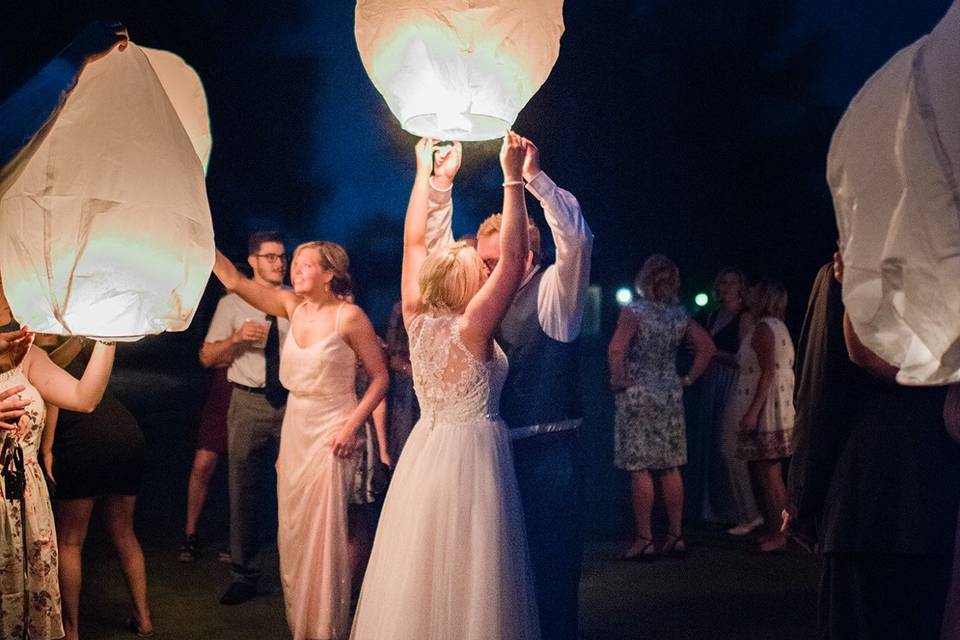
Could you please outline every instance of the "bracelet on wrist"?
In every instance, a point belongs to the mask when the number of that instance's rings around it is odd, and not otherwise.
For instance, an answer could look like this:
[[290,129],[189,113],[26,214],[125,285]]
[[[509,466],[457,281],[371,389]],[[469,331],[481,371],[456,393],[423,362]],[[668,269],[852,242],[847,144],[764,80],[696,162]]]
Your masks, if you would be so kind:
[[510,180],[503,182],[502,186],[504,187],[513,186],[517,186],[517,185],[521,186],[525,183],[521,180],[515,180],[511,181]]
[[105,346],[115,346],[117,342],[113,341],[100,339],[96,339],[96,343],[97,342]]

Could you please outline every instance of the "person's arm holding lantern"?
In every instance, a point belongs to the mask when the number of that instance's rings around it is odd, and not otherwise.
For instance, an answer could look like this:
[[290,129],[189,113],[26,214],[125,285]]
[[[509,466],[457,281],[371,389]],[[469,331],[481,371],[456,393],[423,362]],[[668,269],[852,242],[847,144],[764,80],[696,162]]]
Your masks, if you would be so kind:
[[550,337],[561,342],[571,342],[579,336],[589,283],[593,240],[593,235],[583,215],[579,202],[573,194],[557,186],[541,167],[539,151],[534,143],[524,137],[526,153],[523,166],[523,178],[526,182],[526,189],[539,200],[556,247],[556,262],[546,269],[541,282],[538,303],[538,316],[541,326]]
[[290,289],[265,287],[242,275],[229,259],[217,250],[213,272],[229,292],[236,293],[248,303],[267,314],[281,318],[289,318],[299,303],[299,297]]
[[453,208],[452,197],[453,181],[460,168],[462,160],[462,146],[460,142],[433,148],[433,175],[427,179],[428,186],[426,236],[427,254],[453,244],[452,221]]
[[29,157],[44,138],[56,116],[76,82],[85,65],[105,55],[117,45],[123,51],[129,38],[126,28],[120,22],[94,22],[87,27],[65,48],[30,80],[0,105],[0,193],[4,192],[16,179]]
[[23,363],[25,374],[44,400],[63,409],[86,413],[92,412],[98,405],[107,386],[112,369],[116,347],[114,343],[97,340],[82,377],[78,380],[55,364],[43,350],[33,345]]
[[409,199],[404,223],[403,238],[403,251],[401,277],[401,300],[404,323],[408,326],[414,317],[419,313],[421,305],[421,295],[419,281],[420,270],[427,257],[428,251],[427,226],[428,222],[428,195],[430,175],[434,161],[434,140],[422,137],[415,146],[415,153],[417,164],[416,175]]

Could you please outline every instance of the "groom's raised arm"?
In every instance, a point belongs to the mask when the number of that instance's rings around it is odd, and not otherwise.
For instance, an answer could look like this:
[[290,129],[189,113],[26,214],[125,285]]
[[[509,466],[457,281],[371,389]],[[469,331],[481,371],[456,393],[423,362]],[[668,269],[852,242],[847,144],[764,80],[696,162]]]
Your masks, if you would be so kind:
[[542,279],[538,295],[538,317],[541,326],[548,336],[561,342],[571,342],[579,336],[589,280],[593,240],[593,235],[584,218],[578,201],[571,193],[558,187],[540,168],[538,150],[529,142],[528,158],[524,165],[524,177],[527,181],[527,190],[537,198],[542,207],[556,247],[556,262],[547,268]]

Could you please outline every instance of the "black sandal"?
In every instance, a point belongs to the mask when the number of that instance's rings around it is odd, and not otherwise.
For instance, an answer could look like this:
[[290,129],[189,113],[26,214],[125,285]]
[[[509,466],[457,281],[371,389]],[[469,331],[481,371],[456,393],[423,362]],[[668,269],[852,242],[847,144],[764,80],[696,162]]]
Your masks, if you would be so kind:
[[[673,534],[667,533],[666,541],[662,550],[662,554],[674,559],[681,559],[685,558],[687,551],[687,543],[681,534]],[[683,545],[679,549],[678,545]]]
[[198,548],[199,540],[197,534],[187,534],[179,550],[178,557],[178,562],[188,563],[196,561],[198,554]]
[[[631,555],[624,553],[620,555],[620,559],[625,560],[644,563],[649,563],[655,561],[658,556],[654,541],[650,539],[642,537],[638,539],[646,540],[646,544],[640,549],[638,553]],[[650,554],[646,551],[650,549]]]

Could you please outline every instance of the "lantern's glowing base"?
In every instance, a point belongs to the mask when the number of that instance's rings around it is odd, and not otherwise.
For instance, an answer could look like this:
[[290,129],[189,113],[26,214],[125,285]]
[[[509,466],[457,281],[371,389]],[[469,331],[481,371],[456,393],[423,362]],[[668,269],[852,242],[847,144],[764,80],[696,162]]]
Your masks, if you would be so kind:
[[497,117],[479,114],[467,113],[450,114],[436,113],[429,113],[411,117],[403,123],[402,128],[414,135],[442,140],[471,142],[490,140],[503,137],[509,131],[511,123]]

